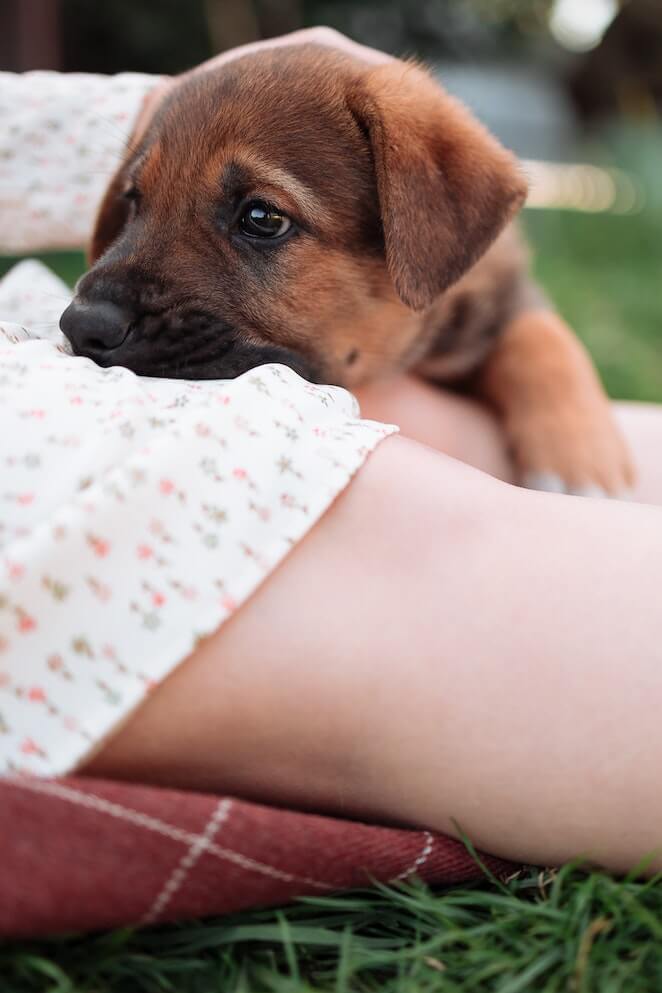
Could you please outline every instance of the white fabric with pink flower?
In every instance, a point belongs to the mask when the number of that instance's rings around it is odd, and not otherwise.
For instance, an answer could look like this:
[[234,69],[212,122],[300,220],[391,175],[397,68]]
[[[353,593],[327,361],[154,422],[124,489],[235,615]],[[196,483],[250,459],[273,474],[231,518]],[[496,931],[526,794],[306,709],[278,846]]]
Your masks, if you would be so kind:
[[[39,262],[21,262],[0,283],[0,730],[0,773],[62,774],[76,767],[125,720],[149,692],[235,611],[324,513],[379,441],[396,428],[360,419],[356,400],[343,389],[310,385],[284,366],[265,365],[234,380],[198,382],[141,378],[123,368],[103,369],[68,352],[56,323],[71,291]],[[66,161],[46,158],[29,166],[39,174],[43,215],[27,218],[18,199],[10,202],[11,222],[7,222],[6,199],[0,202],[0,241],[5,249],[72,243],[74,229],[61,233],[58,198],[75,203],[78,178],[62,171]],[[76,77],[58,77],[49,111],[53,134],[67,129],[54,126],[71,111],[66,88],[93,85]],[[42,132],[43,79],[37,82],[33,116],[23,88],[23,129],[32,127],[38,147]],[[12,103],[18,85],[13,77],[0,73],[0,109]],[[125,104],[134,115],[145,88],[144,79]],[[115,92],[116,82],[100,78],[93,84],[99,99],[105,85]],[[97,203],[80,203],[87,228]],[[0,133],[0,157],[11,146],[4,131]],[[35,199],[26,189],[25,207],[32,211]],[[19,162],[12,175],[21,185]]]
[[15,253],[56,248],[78,248],[87,242],[97,208],[111,177],[123,157],[125,145],[144,97],[159,79],[149,75],[130,73],[107,76],[36,71],[22,74],[0,73],[0,251]]

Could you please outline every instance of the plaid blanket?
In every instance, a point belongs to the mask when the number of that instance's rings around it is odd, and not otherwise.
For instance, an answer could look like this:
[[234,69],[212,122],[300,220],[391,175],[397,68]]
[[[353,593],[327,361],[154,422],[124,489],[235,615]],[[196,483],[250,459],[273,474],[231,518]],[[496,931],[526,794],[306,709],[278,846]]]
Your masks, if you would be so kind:
[[[298,896],[366,885],[370,880],[399,881],[415,874],[433,883],[457,883],[477,877],[481,871],[460,842],[426,831],[396,829],[273,808],[226,797],[74,777],[51,781],[26,777],[0,780],[0,935],[17,937],[178,920],[285,902]],[[487,856],[483,862],[498,875],[511,869],[508,863]]]

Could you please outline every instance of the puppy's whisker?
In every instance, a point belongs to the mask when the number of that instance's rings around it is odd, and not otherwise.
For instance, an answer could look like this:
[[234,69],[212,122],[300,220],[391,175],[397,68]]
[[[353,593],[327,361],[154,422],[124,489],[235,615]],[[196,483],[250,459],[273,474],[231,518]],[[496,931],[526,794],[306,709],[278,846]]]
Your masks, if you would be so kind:
[[105,127],[112,130],[117,135],[121,137],[124,142],[129,142],[132,132],[123,130],[112,118],[102,115],[96,115],[99,122]]
[[123,145],[121,152],[116,156],[119,161],[123,161],[127,152],[133,155],[138,154],[138,147],[133,145],[131,141],[131,132],[125,132],[120,128],[109,118],[97,115],[100,124],[114,132],[116,136],[122,137]]

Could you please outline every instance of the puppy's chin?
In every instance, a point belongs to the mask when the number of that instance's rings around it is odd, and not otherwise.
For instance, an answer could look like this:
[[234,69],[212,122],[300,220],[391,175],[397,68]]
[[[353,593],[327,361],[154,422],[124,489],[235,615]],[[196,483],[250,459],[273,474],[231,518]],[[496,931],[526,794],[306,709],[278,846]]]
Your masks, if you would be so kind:
[[226,344],[216,355],[211,351],[198,355],[194,352],[168,350],[167,354],[163,353],[152,343],[144,344],[129,342],[113,349],[101,350],[90,348],[80,351],[74,350],[75,354],[90,358],[98,365],[104,368],[119,366],[126,368],[141,376],[160,378],[200,380],[233,379],[259,366],[267,364],[281,364],[289,367],[300,376],[313,384],[325,381],[320,368],[306,358],[286,348],[268,345],[261,346],[235,341]]

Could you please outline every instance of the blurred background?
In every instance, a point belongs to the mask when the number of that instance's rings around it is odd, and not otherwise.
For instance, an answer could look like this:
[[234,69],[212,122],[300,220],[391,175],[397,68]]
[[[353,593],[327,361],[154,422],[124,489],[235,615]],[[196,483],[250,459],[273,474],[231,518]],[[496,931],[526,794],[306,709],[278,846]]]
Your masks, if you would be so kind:
[[[58,69],[64,71],[177,73],[220,51],[245,42],[316,24],[327,24],[364,43],[398,55],[422,58],[451,91],[459,95],[508,146],[523,158],[532,180],[532,194],[523,218],[533,249],[535,270],[554,302],[588,345],[613,396],[662,401],[662,0],[333,0],[104,0],[0,0],[0,70]],[[41,257],[71,283],[85,267],[82,254],[66,253]],[[0,273],[14,260],[0,258]]]

